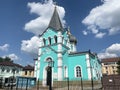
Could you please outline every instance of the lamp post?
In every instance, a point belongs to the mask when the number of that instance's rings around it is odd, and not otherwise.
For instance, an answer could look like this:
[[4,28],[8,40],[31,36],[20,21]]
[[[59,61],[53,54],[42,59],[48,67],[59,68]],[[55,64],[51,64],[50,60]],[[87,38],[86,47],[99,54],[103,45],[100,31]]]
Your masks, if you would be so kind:
[[81,75],[81,90],[83,90],[83,86],[82,77]]
[[50,60],[49,60],[48,64],[47,75],[47,85],[49,85],[49,90],[52,90],[52,67],[54,67],[54,61]]

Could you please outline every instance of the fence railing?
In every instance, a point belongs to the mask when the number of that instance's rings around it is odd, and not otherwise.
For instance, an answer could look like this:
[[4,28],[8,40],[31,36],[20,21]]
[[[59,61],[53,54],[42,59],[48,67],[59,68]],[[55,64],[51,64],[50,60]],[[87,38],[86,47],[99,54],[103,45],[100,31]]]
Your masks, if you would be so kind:
[[[93,81],[92,83],[91,79],[90,81],[85,80],[87,81],[84,80],[84,82],[82,79],[76,80],[69,80],[69,78],[66,78],[66,79],[62,81],[58,81],[56,80],[52,81],[52,86],[51,90],[102,90],[101,88],[102,86],[100,81]],[[43,81],[41,80],[35,82],[37,83],[33,86],[29,87],[30,83],[30,79],[29,81],[28,78],[18,78],[20,79],[16,79],[18,80],[16,86],[10,86],[4,87],[4,90],[50,90],[49,85],[43,85]],[[93,83],[93,85],[91,84]]]

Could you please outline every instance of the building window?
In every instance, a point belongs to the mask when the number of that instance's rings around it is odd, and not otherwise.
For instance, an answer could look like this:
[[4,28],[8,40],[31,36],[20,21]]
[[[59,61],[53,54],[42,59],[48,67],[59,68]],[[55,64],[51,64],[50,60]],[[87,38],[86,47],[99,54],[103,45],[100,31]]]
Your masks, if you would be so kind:
[[82,67],[78,66],[75,68],[76,73],[75,71],[76,77],[81,77],[81,68]]
[[19,70],[16,70],[16,73],[19,73]]
[[64,77],[67,78],[68,78],[68,70],[67,66],[64,66]]
[[114,66],[112,66],[112,69],[114,69]]
[[107,69],[109,67],[104,67]]
[[113,70],[113,74],[117,74],[115,72],[117,71]]
[[11,72],[10,71],[9,67],[7,70],[7,73]]
[[53,58],[49,57],[45,60],[48,62],[52,61],[52,59]]
[[31,75],[32,71],[29,71],[29,75]]
[[55,43],[57,43],[57,36],[54,36]]
[[106,71],[106,74],[108,74],[108,71]]
[[43,39],[44,47],[46,45],[46,41],[45,38]]
[[2,72],[5,72],[5,68],[2,68]]
[[25,71],[25,75],[27,75],[27,71]]
[[49,45],[51,45],[51,39],[52,38],[48,37]]

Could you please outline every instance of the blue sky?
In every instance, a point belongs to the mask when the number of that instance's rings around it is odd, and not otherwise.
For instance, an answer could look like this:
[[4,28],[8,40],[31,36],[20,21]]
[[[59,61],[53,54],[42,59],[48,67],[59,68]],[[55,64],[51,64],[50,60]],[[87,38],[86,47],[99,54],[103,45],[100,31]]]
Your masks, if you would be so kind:
[[[120,13],[120,0],[73,0],[53,0],[57,2],[58,8],[57,8],[60,15],[61,20],[65,26],[69,26],[72,34],[76,37],[78,42],[77,44],[77,48],[78,52],[85,51],[90,49],[92,52],[96,52],[98,54],[99,58],[103,58],[120,56],[120,17],[119,19]],[[49,22],[51,16],[54,8],[53,2],[52,0],[0,0],[0,56],[3,57],[8,56],[12,59],[17,63],[24,65],[30,64],[34,64],[33,59],[36,58],[37,51],[38,45],[38,39],[37,35],[43,32]]]

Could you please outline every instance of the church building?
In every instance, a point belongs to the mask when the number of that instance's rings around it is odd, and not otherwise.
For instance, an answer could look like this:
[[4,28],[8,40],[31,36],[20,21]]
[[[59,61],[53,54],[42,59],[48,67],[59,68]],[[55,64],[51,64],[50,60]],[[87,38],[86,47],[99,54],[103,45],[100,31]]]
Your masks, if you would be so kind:
[[47,28],[39,37],[40,43],[39,41],[38,59],[36,60],[35,61],[34,75],[37,79],[38,80],[42,81],[43,85],[46,85],[47,83],[48,67],[51,66],[52,76],[52,81],[63,81],[67,78],[69,78],[69,80],[81,80],[82,77],[82,80],[100,80],[101,78],[101,65],[99,60],[96,54],[91,52],[90,50],[81,52],[77,52],[76,48],[77,40],[71,33],[69,29],[70,28],[64,28],[62,24],[56,7],[55,7],[54,11],[48,26]]

